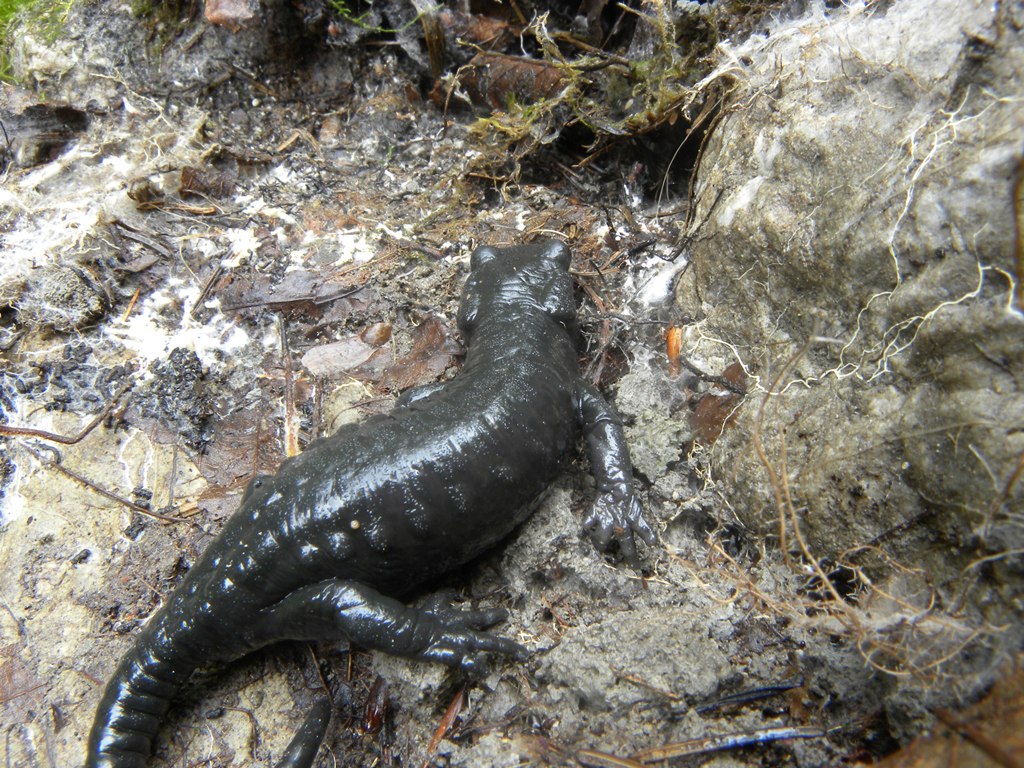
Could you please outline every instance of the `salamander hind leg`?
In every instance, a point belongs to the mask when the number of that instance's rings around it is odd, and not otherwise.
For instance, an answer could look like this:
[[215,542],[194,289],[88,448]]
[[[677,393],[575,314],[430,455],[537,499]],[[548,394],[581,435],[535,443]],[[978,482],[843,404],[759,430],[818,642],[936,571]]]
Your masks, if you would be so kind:
[[[436,598],[422,608],[408,607],[359,582],[332,579],[295,590],[277,603],[262,610],[247,635],[252,648],[283,640],[317,640],[346,639],[362,647],[416,659],[436,661],[474,673],[480,670],[485,654],[494,653],[524,658],[528,653],[524,646],[482,630],[507,616],[504,610],[460,611]],[[317,754],[325,732],[330,710],[330,701],[320,700],[308,716],[302,728],[289,745],[277,768],[308,768]]]
[[506,619],[509,613],[503,608],[476,610],[464,610],[451,605],[455,594],[448,589],[432,596],[418,608],[410,609],[417,612],[420,622],[433,627],[434,636],[427,655],[421,657],[458,667],[472,674],[479,672],[483,654],[496,653],[522,660],[530,656],[527,648],[513,641],[492,634],[483,630]]
[[524,646],[483,630],[508,615],[502,609],[461,611],[436,598],[421,608],[410,607],[363,584],[348,580],[332,579],[294,591],[285,598],[262,612],[259,645],[283,639],[323,640],[342,637],[361,647],[416,659],[435,661],[470,672],[478,671],[486,654],[493,653],[523,658],[529,654]]

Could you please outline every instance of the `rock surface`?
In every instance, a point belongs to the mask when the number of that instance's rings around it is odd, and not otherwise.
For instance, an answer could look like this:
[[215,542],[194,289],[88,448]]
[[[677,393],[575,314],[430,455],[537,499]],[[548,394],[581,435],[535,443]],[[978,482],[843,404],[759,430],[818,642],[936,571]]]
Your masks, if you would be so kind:
[[[923,611],[931,598],[965,613],[965,623],[916,663],[927,666],[987,622],[1013,627],[975,660],[983,680],[1020,637],[1019,592],[1023,485],[1017,481],[1024,452],[1024,327],[1016,221],[1024,112],[1013,83],[1024,65],[1020,9],[979,2],[921,3],[903,0],[881,6],[853,4],[846,13],[827,14],[820,9],[732,49],[718,73],[733,91],[701,160],[692,229],[692,268],[679,284],[678,299],[699,321],[687,329],[690,355],[741,362],[753,383],[735,424],[711,450],[711,466],[726,500],[749,528],[780,537],[796,555],[845,559]],[[971,583],[983,558],[997,573],[992,586],[1000,596]],[[926,581],[903,580],[891,569],[895,561],[927,573]]]

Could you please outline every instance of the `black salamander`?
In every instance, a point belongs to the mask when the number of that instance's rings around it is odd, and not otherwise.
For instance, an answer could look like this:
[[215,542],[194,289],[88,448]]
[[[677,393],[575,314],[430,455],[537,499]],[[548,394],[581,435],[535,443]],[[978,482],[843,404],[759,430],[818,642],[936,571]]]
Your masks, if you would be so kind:
[[[458,611],[439,598],[418,609],[395,600],[442,573],[469,561],[513,531],[532,511],[538,498],[556,476],[582,427],[599,493],[584,523],[598,549],[617,549],[628,562],[637,564],[635,536],[652,546],[656,536],[642,517],[621,424],[599,392],[580,377],[574,341],[577,333],[569,250],[557,241],[502,248],[483,247],[474,251],[457,321],[469,349],[461,372],[452,381],[413,389],[401,396],[393,411],[344,428],[283,463],[277,475],[256,477],[247,487],[241,505],[165,604],[143,628],[104,691],[89,739],[86,768],[144,766],[156,732],[173,696],[198,666],[233,659],[280,640],[347,640],[364,648],[476,670],[487,652],[525,658],[526,650],[517,643],[482,630],[506,617],[503,610]],[[329,703],[320,701],[290,745],[280,766],[309,766],[327,727]]]

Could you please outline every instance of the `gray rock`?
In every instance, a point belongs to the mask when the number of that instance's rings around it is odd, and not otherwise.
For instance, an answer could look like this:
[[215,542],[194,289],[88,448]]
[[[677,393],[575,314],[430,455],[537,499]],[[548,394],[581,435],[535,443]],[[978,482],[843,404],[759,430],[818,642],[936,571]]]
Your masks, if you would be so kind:
[[[725,114],[708,141],[697,182],[691,269],[681,279],[677,299],[700,323],[704,338],[696,353],[712,357],[727,348],[755,377],[737,423],[715,445],[710,459],[728,505],[748,525],[767,533],[787,532],[789,549],[797,550],[791,515],[781,529],[775,491],[791,494],[794,514],[813,557],[880,557],[868,570],[916,606],[930,593],[891,576],[894,560],[921,569],[942,600],[969,588],[963,570],[985,555],[995,564],[994,585],[1022,585],[1007,553],[1024,545],[1024,534],[1009,535],[999,520],[1020,519],[1024,484],[1011,481],[1024,449],[1024,316],[1011,291],[1021,276],[1013,260],[1015,241],[1012,186],[1018,172],[1024,112],[1015,75],[1024,64],[1015,10],[980,2],[898,0],[883,7],[853,6],[830,11],[814,5],[805,18],[725,51],[719,74],[732,88]],[[971,627],[1021,620],[989,605],[935,645],[947,649]],[[968,603],[980,603],[981,586]]]

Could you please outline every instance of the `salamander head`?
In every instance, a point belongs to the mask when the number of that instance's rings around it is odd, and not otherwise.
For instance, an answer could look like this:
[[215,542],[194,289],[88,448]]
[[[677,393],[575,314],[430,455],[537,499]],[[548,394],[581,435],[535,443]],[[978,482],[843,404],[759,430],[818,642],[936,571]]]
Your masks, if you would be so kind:
[[572,279],[568,272],[571,256],[568,247],[559,241],[541,241],[529,244],[502,248],[487,246],[476,248],[471,257],[471,272],[463,291],[458,318],[459,328],[465,338],[470,338],[481,317],[494,315],[512,317],[542,313],[573,331],[577,321]]

